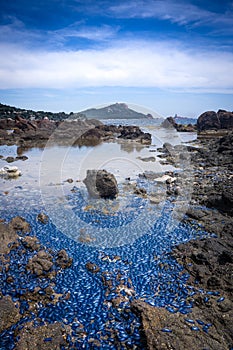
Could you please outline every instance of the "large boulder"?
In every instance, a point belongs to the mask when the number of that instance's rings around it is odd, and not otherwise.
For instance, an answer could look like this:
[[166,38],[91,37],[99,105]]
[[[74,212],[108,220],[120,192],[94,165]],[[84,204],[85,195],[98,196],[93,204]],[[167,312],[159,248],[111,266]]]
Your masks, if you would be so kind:
[[200,115],[197,121],[197,125],[198,131],[212,130],[227,129],[233,129],[233,112],[229,112],[224,110],[219,110],[218,112],[212,111],[207,111]]
[[218,117],[220,121],[221,127],[223,129],[233,129],[233,112],[229,112],[224,110],[219,110],[217,113]]
[[87,188],[90,195],[91,196],[95,198],[114,198],[117,196],[118,192],[118,188],[116,179],[114,175],[110,173],[105,170],[87,170],[87,174],[85,179],[83,181]]

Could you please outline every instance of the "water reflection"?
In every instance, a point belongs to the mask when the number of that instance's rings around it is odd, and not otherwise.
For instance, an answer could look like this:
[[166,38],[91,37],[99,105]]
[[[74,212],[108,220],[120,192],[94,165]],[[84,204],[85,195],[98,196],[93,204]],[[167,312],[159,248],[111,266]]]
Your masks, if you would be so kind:
[[125,142],[120,143],[120,150],[124,152],[131,153],[136,151],[137,152],[141,152],[145,147],[144,145],[134,142],[129,142],[125,141]]

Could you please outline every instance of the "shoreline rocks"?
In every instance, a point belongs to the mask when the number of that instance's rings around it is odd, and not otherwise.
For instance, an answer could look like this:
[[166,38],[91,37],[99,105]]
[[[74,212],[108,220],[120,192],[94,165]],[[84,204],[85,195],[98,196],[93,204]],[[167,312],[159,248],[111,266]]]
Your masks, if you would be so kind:
[[[99,121],[94,119],[86,119],[55,121],[47,119],[30,121],[18,116],[13,121],[12,119],[10,127],[8,121],[4,119],[0,119],[0,144],[18,144],[22,143],[25,145],[35,144],[35,142],[45,144],[47,140],[51,139],[52,142],[64,144],[68,143],[73,145],[82,146],[82,145],[89,146],[97,145],[103,141],[121,139],[133,141],[148,145],[151,144],[151,134],[143,132],[138,126],[106,125]],[[12,132],[8,133],[9,127]],[[11,158],[9,161],[13,161]]]
[[[194,304],[188,317],[178,313],[171,313],[166,310],[153,307],[140,300],[134,301],[132,305],[133,311],[141,317],[144,340],[148,349],[177,349],[190,348],[194,349],[207,348],[211,350],[223,349],[227,350],[231,348],[233,343],[232,329],[233,325],[233,282],[232,278],[233,272],[233,260],[232,255],[233,239],[232,194],[233,185],[232,172],[233,133],[229,133],[221,139],[199,141],[199,147],[195,149],[188,149],[190,160],[194,170],[194,176],[193,193],[189,207],[183,220],[186,224],[200,226],[210,233],[210,237],[191,241],[177,246],[171,253],[183,267],[190,276],[187,282],[194,290],[193,297],[189,300]],[[164,146],[165,158],[168,158],[172,148],[168,145]],[[179,181],[179,172],[177,176]]]

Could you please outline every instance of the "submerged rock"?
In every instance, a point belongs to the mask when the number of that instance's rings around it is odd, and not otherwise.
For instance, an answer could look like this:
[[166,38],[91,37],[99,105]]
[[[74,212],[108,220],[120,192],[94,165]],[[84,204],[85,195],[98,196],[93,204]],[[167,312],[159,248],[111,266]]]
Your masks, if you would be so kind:
[[118,188],[116,179],[114,175],[110,173],[105,170],[87,170],[87,175],[83,182],[84,182],[91,197],[97,198],[101,197],[102,198],[114,198],[117,196],[118,192]]
[[39,213],[37,217],[37,220],[42,223],[45,224],[47,224],[49,220],[49,218],[46,214],[42,213]]

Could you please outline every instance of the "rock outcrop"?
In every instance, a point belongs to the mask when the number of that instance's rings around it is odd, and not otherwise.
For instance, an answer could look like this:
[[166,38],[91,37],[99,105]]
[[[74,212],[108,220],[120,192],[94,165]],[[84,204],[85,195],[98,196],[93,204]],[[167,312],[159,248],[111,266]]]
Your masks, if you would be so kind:
[[119,134],[118,138],[123,139],[138,140],[142,143],[147,144],[151,144],[151,136],[149,133],[145,133],[137,126],[119,126],[118,131],[120,132],[120,136]]
[[110,173],[105,170],[87,170],[87,175],[83,182],[86,186],[91,197],[97,198],[101,197],[102,198],[114,198],[117,196],[118,192],[118,188],[116,179],[114,175]]
[[212,111],[207,111],[200,115],[197,121],[197,128],[199,132],[208,130],[233,129],[233,112],[229,112],[224,110],[218,110],[218,112]]
[[195,132],[196,130],[196,125],[194,124],[190,124],[184,125],[186,124],[180,124],[176,123],[175,119],[172,117],[168,117],[161,123],[161,127],[168,129],[175,129],[179,132]]

